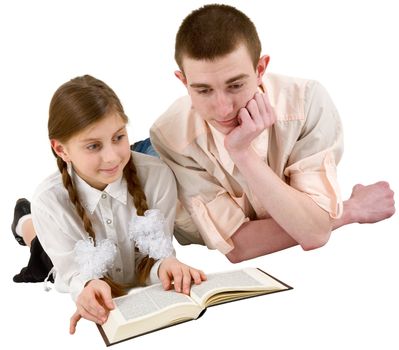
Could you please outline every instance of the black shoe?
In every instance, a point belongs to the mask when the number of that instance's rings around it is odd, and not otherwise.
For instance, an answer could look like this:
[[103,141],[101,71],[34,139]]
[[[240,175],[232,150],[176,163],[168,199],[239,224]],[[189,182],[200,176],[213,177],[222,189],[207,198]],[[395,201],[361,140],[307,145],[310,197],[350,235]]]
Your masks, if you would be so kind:
[[14,216],[13,221],[11,227],[12,232],[16,240],[19,244],[24,246],[26,245],[22,237],[20,236],[16,233],[16,229],[18,222],[20,218],[31,213],[31,210],[30,203],[27,199],[23,198],[21,198],[17,200],[14,210]]
[[[17,283],[26,282],[24,283],[31,282],[33,283],[38,282],[43,282],[46,278],[51,270],[53,265],[50,259],[46,253],[43,249],[37,237],[32,240],[30,251],[31,253],[29,261],[27,266],[22,269],[19,274],[18,274],[13,277],[13,281]],[[52,274],[47,281],[51,281],[49,282],[54,282]]]
[[[28,267],[25,267],[21,269],[20,273],[16,275],[12,278],[15,283],[35,283],[44,282],[48,274],[44,275],[32,274]],[[50,275],[48,279],[49,282],[54,283],[53,275]]]

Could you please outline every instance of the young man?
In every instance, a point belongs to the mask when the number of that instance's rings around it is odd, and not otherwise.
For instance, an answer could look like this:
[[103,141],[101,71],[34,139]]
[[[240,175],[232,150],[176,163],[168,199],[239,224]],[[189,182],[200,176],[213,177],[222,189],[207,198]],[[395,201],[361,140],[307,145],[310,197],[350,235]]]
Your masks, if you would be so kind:
[[354,222],[376,222],[394,215],[393,193],[388,184],[383,182],[368,186],[356,185],[350,199],[342,203],[335,170],[343,151],[342,128],[338,114],[327,92],[317,82],[265,73],[270,58],[266,55],[261,57],[261,46],[255,27],[248,17],[233,7],[222,5],[205,5],[185,18],[176,36],[175,58],[180,69],[174,73],[186,87],[189,95],[178,100],[157,120],[151,129],[151,140],[163,160],[171,167],[177,179],[179,196],[182,206],[178,212],[175,230],[176,237],[181,244],[199,243],[220,251],[232,262],[238,262],[287,248],[299,244],[305,250],[321,247],[327,242],[333,229]]

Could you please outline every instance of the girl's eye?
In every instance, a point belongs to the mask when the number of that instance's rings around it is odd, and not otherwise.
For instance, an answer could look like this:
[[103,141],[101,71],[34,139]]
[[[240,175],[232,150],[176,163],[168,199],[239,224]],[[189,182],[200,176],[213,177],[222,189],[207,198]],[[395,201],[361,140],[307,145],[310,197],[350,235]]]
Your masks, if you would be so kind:
[[117,135],[114,139],[114,141],[118,142],[119,141],[123,139],[125,135],[123,134],[119,135]]
[[100,145],[98,144],[91,144],[86,147],[86,148],[91,151],[94,151],[99,149],[100,147]]

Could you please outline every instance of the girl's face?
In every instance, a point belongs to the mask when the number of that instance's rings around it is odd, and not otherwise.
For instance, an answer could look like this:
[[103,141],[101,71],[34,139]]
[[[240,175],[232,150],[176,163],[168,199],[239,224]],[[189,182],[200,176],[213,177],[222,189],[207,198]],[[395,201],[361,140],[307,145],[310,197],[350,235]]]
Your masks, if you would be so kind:
[[67,142],[61,143],[56,140],[51,140],[52,147],[55,151],[64,161],[72,163],[74,169],[79,176],[91,186],[99,190],[103,190],[107,185],[115,181],[123,175],[123,169],[128,162],[131,154],[129,141],[124,120],[116,113],[111,113],[103,118],[99,121],[90,125],[79,133],[70,138]]

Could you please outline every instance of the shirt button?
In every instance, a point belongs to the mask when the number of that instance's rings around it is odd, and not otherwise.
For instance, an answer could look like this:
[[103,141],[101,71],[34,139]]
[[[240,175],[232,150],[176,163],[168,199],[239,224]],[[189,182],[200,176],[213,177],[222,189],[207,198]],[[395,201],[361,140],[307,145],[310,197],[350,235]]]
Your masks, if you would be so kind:
[[107,196],[104,192],[101,196],[102,200],[103,199],[107,198]]
[[112,222],[112,220],[111,219],[107,219],[106,222],[109,226]]
[[116,272],[120,273],[121,272],[121,268],[117,267],[119,268],[116,268]]

